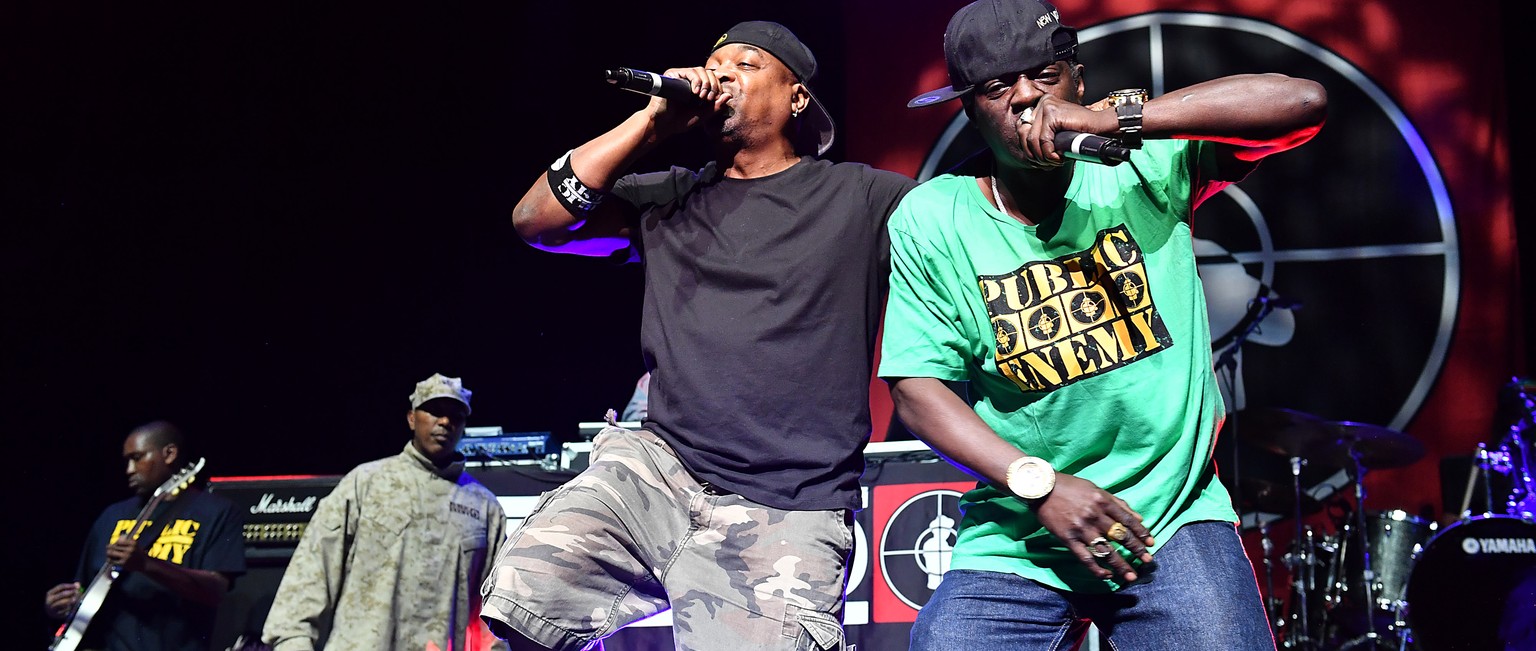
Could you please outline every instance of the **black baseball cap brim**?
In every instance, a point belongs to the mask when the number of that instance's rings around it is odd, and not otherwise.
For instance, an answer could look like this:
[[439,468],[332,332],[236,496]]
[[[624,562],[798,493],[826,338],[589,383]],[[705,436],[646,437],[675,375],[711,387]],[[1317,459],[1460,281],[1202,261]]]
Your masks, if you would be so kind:
[[948,87],[927,92],[912,99],[906,104],[906,108],[918,108],[946,102],[960,97],[970,92],[975,87],[973,85],[962,88]]
[[978,83],[1007,74],[1021,73],[1075,57],[1077,42],[1076,29],[1060,23],[1059,11],[1047,0],[977,0],[956,11],[945,30],[944,51],[950,86],[921,94],[906,103],[908,108],[919,108],[947,102],[972,92]]

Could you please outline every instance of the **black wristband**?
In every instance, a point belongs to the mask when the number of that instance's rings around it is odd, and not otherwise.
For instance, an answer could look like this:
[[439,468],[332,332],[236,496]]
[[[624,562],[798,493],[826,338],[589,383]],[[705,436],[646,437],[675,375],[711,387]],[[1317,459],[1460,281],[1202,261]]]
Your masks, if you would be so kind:
[[1147,92],[1143,89],[1122,89],[1110,93],[1109,97],[1110,101],[1114,106],[1119,124],[1118,131],[1121,142],[1130,149],[1139,149],[1142,143],[1143,113],[1143,104],[1147,99]]
[[1115,107],[1119,124],[1119,138],[1126,147],[1133,149],[1140,149],[1142,142],[1141,132],[1142,128],[1142,108],[1140,104],[1125,104]]
[[569,151],[552,164],[546,176],[553,194],[572,214],[579,217],[584,216],[596,208],[608,194],[588,187],[575,176],[570,164],[571,151]]

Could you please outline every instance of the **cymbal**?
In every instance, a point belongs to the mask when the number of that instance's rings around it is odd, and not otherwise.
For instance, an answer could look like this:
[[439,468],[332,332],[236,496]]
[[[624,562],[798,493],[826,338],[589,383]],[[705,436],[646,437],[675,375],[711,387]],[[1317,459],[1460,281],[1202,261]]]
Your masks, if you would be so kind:
[[1391,469],[1409,465],[1421,459],[1425,453],[1425,447],[1420,441],[1408,435],[1388,428],[1351,421],[1339,421],[1328,424],[1331,434],[1325,449],[1319,448],[1321,456],[1336,464],[1346,467],[1353,467],[1358,459],[1359,465],[1367,469]]
[[1257,478],[1243,477],[1239,482],[1238,492],[1238,502],[1244,510],[1287,515],[1297,514],[1307,515],[1321,511],[1322,503],[1315,498],[1303,492],[1301,496],[1301,509],[1297,508],[1294,485]]
[[1303,412],[1281,408],[1250,408],[1233,413],[1229,426],[1233,427],[1237,438],[1265,450],[1286,457],[1309,457],[1321,447],[1326,449],[1336,436],[1326,420]]

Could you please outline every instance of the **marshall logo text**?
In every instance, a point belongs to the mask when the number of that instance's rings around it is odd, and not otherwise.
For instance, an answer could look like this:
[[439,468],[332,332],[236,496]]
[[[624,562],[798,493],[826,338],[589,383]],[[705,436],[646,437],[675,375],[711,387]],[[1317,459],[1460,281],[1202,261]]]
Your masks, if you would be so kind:
[[304,513],[309,513],[314,510],[318,500],[314,495],[300,499],[290,496],[285,499],[277,499],[273,493],[265,493],[259,500],[257,504],[250,507],[249,511],[253,514]]

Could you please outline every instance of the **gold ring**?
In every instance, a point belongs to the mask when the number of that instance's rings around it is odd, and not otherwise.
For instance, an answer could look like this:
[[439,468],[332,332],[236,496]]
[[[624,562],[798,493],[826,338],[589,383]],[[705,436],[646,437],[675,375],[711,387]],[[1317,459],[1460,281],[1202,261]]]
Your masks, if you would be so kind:
[[1088,545],[1090,549],[1090,553],[1096,558],[1106,558],[1112,554],[1112,550],[1108,545],[1109,541],[1105,538],[1101,536],[1089,541]]
[[1105,535],[1110,539],[1118,542],[1122,542],[1126,540],[1129,532],[1127,528],[1120,522],[1114,522],[1107,530]]

